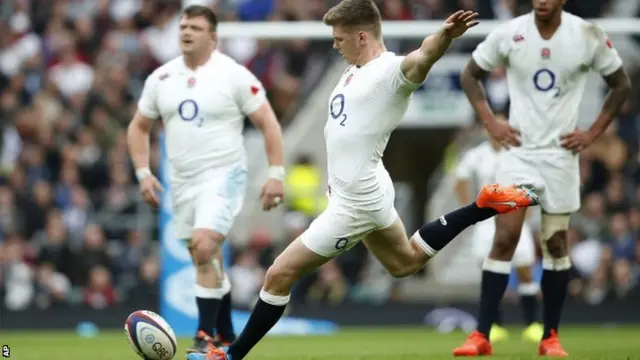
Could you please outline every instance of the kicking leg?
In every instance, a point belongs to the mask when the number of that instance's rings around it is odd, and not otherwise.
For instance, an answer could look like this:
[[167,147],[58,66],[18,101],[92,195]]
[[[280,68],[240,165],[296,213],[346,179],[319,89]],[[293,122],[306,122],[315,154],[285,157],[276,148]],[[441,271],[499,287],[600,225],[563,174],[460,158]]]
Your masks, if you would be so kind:
[[304,275],[314,270],[330,260],[330,258],[321,256],[310,250],[304,245],[299,237],[293,242],[281,253],[268,270],[265,277],[265,281],[258,300],[245,327],[238,337],[228,348],[226,352],[220,349],[212,349],[206,354],[191,354],[186,358],[190,360],[242,360],[250,351],[269,331],[280,319],[290,299],[291,290],[295,283]]
[[527,190],[514,187],[502,187],[495,185],[489,185],[484,187],[480,193],[476,202],[440,217],[438,220],[425,224],[407,241],[406,233],[402,222],[399,218],[389,227],[372,232],[365,240],[365,244],[394,277],[405,277],[414,273],[423,267],[430,258],[434,256],[466,228],[476,223],[490,218],[500,213],[506,213],[516,211],[520,208],[536,205],[538,200],[536,195]]

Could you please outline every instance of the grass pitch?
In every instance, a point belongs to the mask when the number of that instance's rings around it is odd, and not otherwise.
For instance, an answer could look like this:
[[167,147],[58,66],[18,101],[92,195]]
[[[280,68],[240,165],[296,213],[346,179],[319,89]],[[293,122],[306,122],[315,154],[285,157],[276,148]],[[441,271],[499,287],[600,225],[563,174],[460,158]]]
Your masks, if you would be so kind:
[[[377,328],[373,329],[346,329],[332,336],[269,337],[255,348],[246,360],[365,360],[431,360],[452,359],[451,350],[462,342],[465,336],[460,332],[452,334],[439,334],[425,328]],[[123,332],[112,332],[102,333],[94,338],[81,338],[73,333],[49,332],[5,332],[0,332],[0,345],[9,345],[11,352],[11,358],[21,360],[133,360],[140,359],[132,351],[126,341]],[[640,326],[638,327],[620,327],[562,328],[562,343],[570,354],[570,359],[589,360],[640,360]],[[509,341],[494,344],[494,356],[490,359],[503,360],[539,359],[536,355],[537,345],[520,341],[520,329],[511,329]],[[190,339],[179,339],[179,351],[175,359],[184,360],[184,348],[189,345]]]

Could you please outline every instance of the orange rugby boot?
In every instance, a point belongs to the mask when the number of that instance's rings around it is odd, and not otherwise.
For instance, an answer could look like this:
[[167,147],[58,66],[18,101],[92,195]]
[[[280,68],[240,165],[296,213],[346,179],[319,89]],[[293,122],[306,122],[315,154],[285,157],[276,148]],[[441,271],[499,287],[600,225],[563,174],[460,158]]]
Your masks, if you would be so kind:
[[481,208],[492,208],[502,214],[514,211],[521,208],[525,208],[531,206],[539,205],[539,197],[529,187],[513,185],[507,186],[503,186],[496,184],[492,184],[490,185],[485,185],[480,192],[476,201],[477,206]]
[[568,353],[563,349],[555,330],[551,330],[551,336],[548,338],[541,341],[539,345],[538,351],[538,355],[542,356],[551,357],[568,357]]
[[468,357],[487,356],[492,355],[492,348],[490,343],[486,336],[481,333],[477,331],[472,332],[466,340],[463,345],[454,349],[452,354],[456,357]]

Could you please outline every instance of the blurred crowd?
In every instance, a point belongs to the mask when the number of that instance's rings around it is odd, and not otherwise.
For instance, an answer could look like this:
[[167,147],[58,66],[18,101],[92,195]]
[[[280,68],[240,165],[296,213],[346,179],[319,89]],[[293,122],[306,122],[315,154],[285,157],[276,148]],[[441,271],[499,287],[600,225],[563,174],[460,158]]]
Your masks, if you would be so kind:
[[[47,307],[59,304],[86,304],[100,309],[127,300],[152,301],[158,297],[159,260],[155,215],[140,201],[126,145],[125,128],[133,114],[144,80],[157,66],[178,55],[178,24],[180,7],[194,3],[211,5],[222,20],[255,21],[320,20],[326,9],[338,1],[315,0],[8,0],[0,2],[0,297],[7,308]],[[585,185],[585,207],[576,218],[571,237],[575,252],[597,242],[600,263],[580,272],[583,288],[604,293],[610,283],[621,293],[632,288],[640,255],[635,244],[640,223],[639,188],[637,110],[629,107],[618,125],[582,157]],[[246,65],[264,84],[278,116],[285,126],[330,58],[331,41],[233,39],[220,41],[220,49]],[[247,248],[237,250],[230,270],[237,304],[248,305],[256,298],[266,268],[285,244],[296,237],[326,205],[326,198],[304,195],[318,190],[323,181],[311,157],[303,157],[288,171],[289,209],[286,219],[287,240],[274,242],[269,233],[254,231]],[[297,301],[341,302],[348,298],[384,301],[392,296],[392,282],[360,245],[302,281],[294,294]],[[505,19],[523,11],[529,0],[381,0],[379,5],[386,20],[441,19],[457,8],[477,9],[483,18]],[[586,17],[595,17],[615,1],[570,1],[569,9]],[[152,142],[152,166],[158,167],[157,127]],[[405,51],[410,42],[388,41],[389,50]]]

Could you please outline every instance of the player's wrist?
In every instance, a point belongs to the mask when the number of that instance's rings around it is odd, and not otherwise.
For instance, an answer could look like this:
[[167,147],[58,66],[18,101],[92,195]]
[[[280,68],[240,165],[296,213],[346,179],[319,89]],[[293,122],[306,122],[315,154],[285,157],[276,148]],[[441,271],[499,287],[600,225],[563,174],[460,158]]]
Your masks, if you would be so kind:
[[150,169],[151,168],[145,167],[141,168],[136,169],[135,174],[138,181],[140,182],[149,176],[151,176],[153,175]]
[[283,181],[285,177],[285,170],[284,166],[270,166],[268,170],[268,178],[271,179],[275,179],[281,181]]

